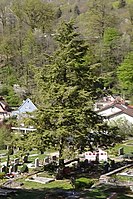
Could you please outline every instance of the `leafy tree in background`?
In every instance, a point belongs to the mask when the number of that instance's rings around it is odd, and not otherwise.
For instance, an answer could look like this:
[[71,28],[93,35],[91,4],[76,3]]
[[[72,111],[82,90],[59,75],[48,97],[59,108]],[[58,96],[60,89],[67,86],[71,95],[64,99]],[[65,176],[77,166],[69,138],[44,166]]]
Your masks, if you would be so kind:
[[124,94],[131,96],[132,96],[133,90],[133,52],[129,52],[128,54],[122,63],[118,68],[117,75],[118,73],[118,77],[120,84],[120,85]]
[[127,120],[124,118],[120,118],[118,119],[110,122],[111,127],[112,126],[117,126],[118,127],[118,131],[116,132],[118,132],[118,136],[121,137],[128,139],[131,135],[132,138],[133,134],[133,127],[132,123],[131,123]]
[[[41,0],[31,0],[25,1],[17,0],[13,0],[12,3],[6,2],[1,4],[3,12],[6,10],[6,13],[3,13],[3,20],[6,19],[6,20],[3,26],[4,30],[4,34],[0,34],[0,55],[5,58],[2,63],[3,68],[0,72],[0,77],[2,85],[3,84],[9,85],[11,87],[14,80],[21,86],[25,87],[26,90],[28,90],[28,95],[32,93],[34,87],[33,74],[32,68],[30,67],[33,63],[37,67],[41,67],[44,62],[43,54],[49,51],[50,38],[46,35],[50,35],[52,24],[54,20],[54,12],[51,3],[42,2]],[[14,20],[14,25],[11,24],[12,17]],[[12,71],[9,75],[9,67]],[[8,76],[8,79],[5,77]]]
[[121,35],[116,28],[107,28],[104,33],[103,40],[103,52],[101,72],[105,79],[105,87],[109,89],[115,88],[116,87],[117,89],[117,77],[116,73],[117,67],[121,62],[123,58],[123,53],[121,49]]
[[[112,7],[112,1],[104,0],[90,0],[88,3],[88,11],[83,15],[82,13],[78,18],[80,27],[84,26],[81,31],[83,32],[85,29],[85,39],[87,40],[91,47],[93,56],[94,56],[94,60],[99,63],[99,69],[97,74],[99,73],[104,79],[104,87],[108,88],[113,87],[117,81],[116,78],[116,69],[118,65],[121,61],[122,55],[121,40],[120,33],[118,29],[118,16],[117,16],[115,11]],[[81,21],[82,24],[80,24]]]
[[[21,1],[21,11],[20,11],[22,14],[24,24],[25,23],[30,27],[32,31],[35,31],[35,29],[41,29],[43,32],[50,27],[51,22],[52,23],[54,15],[53,10],[49,4],[45,2],[40,1],[42,0],[23,0],[25,1]],[[14,11],[16,11],[17,16],[20,17],[20,15],[18,11],[18,6],[17,7],[15,6],[20,4],[17,4],[20,3],[18,0],[17,0],[14,5]]]
[[11,133],[9,129],[5,126],[1,126],[0,129],[0,149],[5,149],[6,147],[6,146],[10,145],[11,135]]

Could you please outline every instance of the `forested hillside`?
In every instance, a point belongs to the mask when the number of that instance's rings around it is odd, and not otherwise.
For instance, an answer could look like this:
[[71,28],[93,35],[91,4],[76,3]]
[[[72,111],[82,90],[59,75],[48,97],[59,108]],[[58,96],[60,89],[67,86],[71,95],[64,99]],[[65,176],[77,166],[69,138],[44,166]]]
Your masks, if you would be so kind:
[[132,97],[133,87],[133,17],[133,0],[69,0],[0,0],[0,70],[0,95],[4,96],[9,104],[12,106],[16,106],[24,99],[28,97],[32,98],[37,104],[41,102],[40,91],[38,81],[38,76],[40,76],[40,69],[48,70],[47,66],[50,62],[50,58],[58,47],[58,45],[55,39],[56,31],[62,22],[65,21],[73,20],[76,31],[80,34],[79,41],[84,41],[88,47],[88,52],[86,56],[86,64],[93,66],[93,76],[101,80],[96,86],[97,90],[101,89],[108,93],[118,94],[133,101]]

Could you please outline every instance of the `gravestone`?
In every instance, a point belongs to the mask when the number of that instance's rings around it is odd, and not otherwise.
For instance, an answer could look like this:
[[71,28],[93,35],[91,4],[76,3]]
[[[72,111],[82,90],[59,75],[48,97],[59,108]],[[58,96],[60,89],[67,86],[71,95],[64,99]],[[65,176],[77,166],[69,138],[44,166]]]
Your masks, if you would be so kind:
[[119,155],[124,155],[124,148],[122,147],[118,149],[118,155],[121,156]]
[[13,171],[13,166],[10,166],[9,169],[9,173],[10,175]]
[[2,167],[0,167],[0,172],[2,172]]
[[35,160],[35,168],[39,167],[39,159],[37,157]]
[[25,155],[23,158],[23,162],[26,163],[28,162],[28,155]]
[[55,161],[57,160],[57,157],[56,156],[52,156],[52,160]]
[[12,171],[15,172],[17,172],[18,168],[18,164],[14,164],[12,167]]
[[7,168],[4,164],[1,168],[1,172],[7,173],[8,169],[8,166]]
[[17,159],[14,159],[14,164],[18,164],[19,166],[19,158],[15,158]]
[[49,157],[45,157],[44,160],[44,164],[49,164],[50,162],[50,158]]

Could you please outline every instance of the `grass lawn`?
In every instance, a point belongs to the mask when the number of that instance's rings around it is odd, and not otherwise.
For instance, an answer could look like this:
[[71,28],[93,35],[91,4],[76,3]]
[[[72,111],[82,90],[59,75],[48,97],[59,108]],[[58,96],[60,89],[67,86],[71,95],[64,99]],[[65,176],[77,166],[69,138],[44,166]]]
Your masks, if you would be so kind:
[[133,139],[129,140],[123,143],[117,144],[112,148],[111,147],[108,151],[108,154],[112,157],[119,155],[118,154],[118,152],[119,148],[123,147],[124,151],[125,154],[130,153],[132,153],[133,151],[133,140],[131,140]]
[[[30,162],[34,163],[35,159],[38,158],[39,158],[39,160],[43,161],[46,156],[50,156],[50,153],[54,151],[53,150],[49,151],[45,152],[47,153],[41,154],[40,153],[38,150],[33,150],[29,152],[27,153],[29,153],[28,160]],[[20,158],[20,161],[22,159],[20,155],[21,151],[15,154],[11,155],[10,156],[10,160],[12,161],[16,158]],[[0,157],[1,161],[2,162],[6,162],[7,160],[7,155]],[[0,150],[0,154],[7,154],[7,150]]]

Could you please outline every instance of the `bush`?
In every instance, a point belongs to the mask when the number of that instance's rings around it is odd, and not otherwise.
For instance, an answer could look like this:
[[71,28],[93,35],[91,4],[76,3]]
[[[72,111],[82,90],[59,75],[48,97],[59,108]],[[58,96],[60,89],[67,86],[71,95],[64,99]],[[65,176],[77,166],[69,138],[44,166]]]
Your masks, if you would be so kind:
[[28,166],[24,164],[20,170],[22,174],[23,173],[24,173],[29,171]]
[[75,189],[79,189],[77,190],[81,189],[79,190],[86,188],[90,188],[94,183],[95,182],[91,179],[85,178],[78,178],[80,179],[76,179],[75,184]]
[[5,177],[5,173],[4,172],[0,172],[0,179],[3,179]]
[[56,171],[56,170],[58,167],[56,162],[52,162],[46,165],[44,165],[44,170],[47,171],[52,172]]

